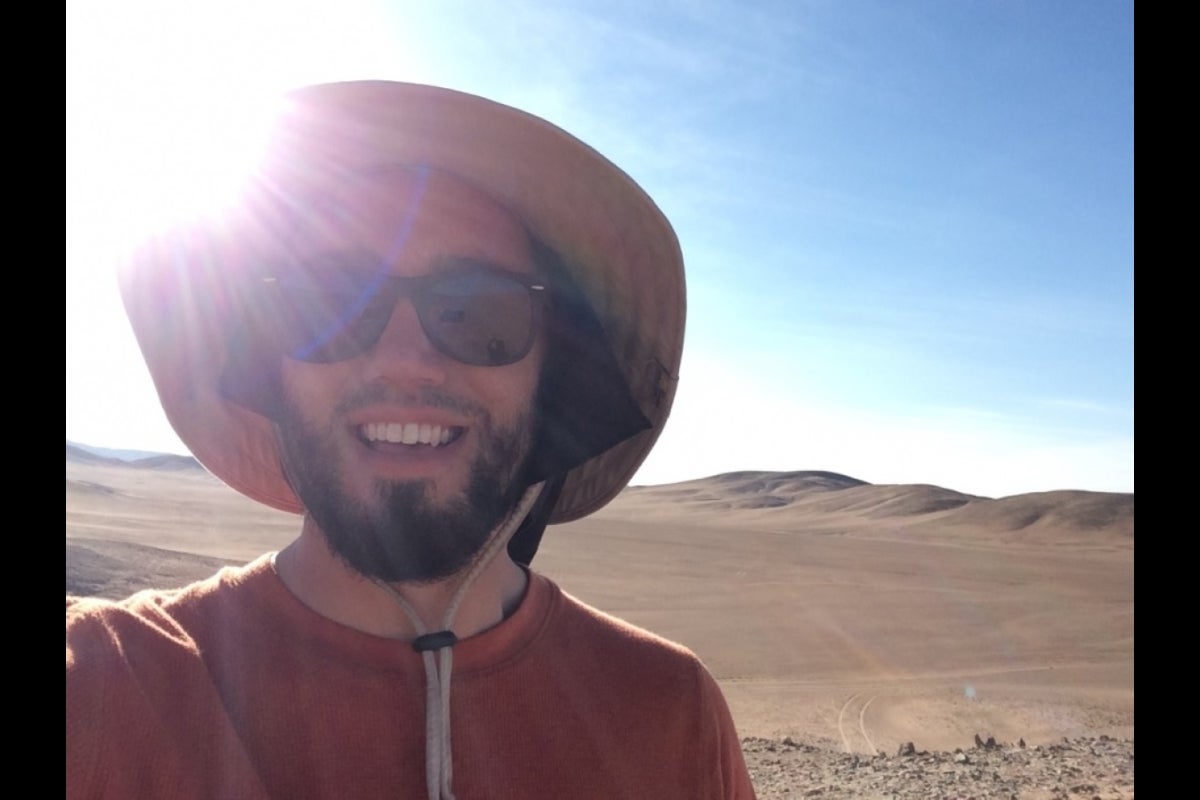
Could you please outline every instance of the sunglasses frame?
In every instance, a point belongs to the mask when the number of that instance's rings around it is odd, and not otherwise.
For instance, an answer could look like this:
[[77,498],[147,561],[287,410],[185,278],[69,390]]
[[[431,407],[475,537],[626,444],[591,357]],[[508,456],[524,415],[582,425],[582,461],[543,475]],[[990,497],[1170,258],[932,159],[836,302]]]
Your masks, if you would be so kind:
[[[290,270],[262,277],[262,287],[283,304],[281,293],[290,286],[330,298],[339,294],[338,288],[352,289],[340,293],[344,300],[337,315],[330,314],[330,325],[313,336],[304,331],[304,342],[297,341],[296,332],[276,329],[284,356],[307,363],[333,363],[352,359],[367,353],[377,345],[401,299],[410,298],[425,336],[438,352],[460,363],[475,366],[505,366],[519,362],[530,352],[540,330],[547,286],[544,281],[533,275],[518,273],[477,259],[455,258],[447,262],[449,266],[425,275],[398,276],[376,269],[367,272],[335,268]],[[436,327],[428,317],[436,288],[448,282],[468,278],[474,275],[484,275],[505,280],[525,289],[529,304],[528,335],[520,347],[500,358],[468,358],[466,353],[457,352],[448,340],[438,335]],[[363,327],[369,313],[375,315],[370,324]],[[335,277],[341,281],[341,287],[333,287]],[[312,275],[309,280],[295,275]]]

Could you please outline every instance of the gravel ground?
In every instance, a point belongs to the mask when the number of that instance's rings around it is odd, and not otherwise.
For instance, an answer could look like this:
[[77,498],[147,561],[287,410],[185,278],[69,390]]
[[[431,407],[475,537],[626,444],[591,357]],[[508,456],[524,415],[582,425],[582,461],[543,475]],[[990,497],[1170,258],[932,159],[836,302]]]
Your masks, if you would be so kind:
[[1088,800],[1134,797],[1134,742],[1102,736],[1066,739],[1054,744],[1029,745],[986,742],[949,752],[928,752],[910,748],[894,754],[854,755],[808,745],[789,738],[778,740],[745,737],[741,743],[759,800],[794,798],[889,800]]

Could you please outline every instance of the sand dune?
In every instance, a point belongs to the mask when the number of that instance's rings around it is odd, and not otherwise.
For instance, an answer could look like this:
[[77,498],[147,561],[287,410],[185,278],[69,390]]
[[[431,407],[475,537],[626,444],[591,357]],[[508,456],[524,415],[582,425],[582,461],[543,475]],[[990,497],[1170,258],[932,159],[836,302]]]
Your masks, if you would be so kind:
[[[1004,741],[1048,742],[1083,735],[1133,736],[1133,495],[1062,491],[989,499],[934,486],[878,486],[829,472],[741,472],[666,486],[632,487],[596,516],[548,530],[535,566],[585,601],[689,645],[723,684],[742,735],[795,738],[849,752],[894,751],[904,741],[935,750],[969,745],[977,731]],[[169,586],[209,573],[223,560],[242,561],[284,545],[297,531],[298,517],[266,509],[235,493],[201,470],[173,464],[129,464],[73,455],[67,447],[67,590],[119,596],[142,586]]]
[[[1046,541],[1076,541],[1081,533],[1096,539],[1133,537],[1134,494],[1063,491],[1032,493],[995,499],[966,494],[933,485],[872,485],[847,476],[824,472],[762,473],[740,472],[662,486],[631,487],[601,513],[628,520],[661,513],[701,524],[729,524],[811,532],[831,529],[841,533],[861,532],[876,536],[889,534],[957,540],[969,537],[1018,541],[1027,536],[1005,536],[1017,532],[1040,533]],[[756,511],[728,516],[726,512]]]

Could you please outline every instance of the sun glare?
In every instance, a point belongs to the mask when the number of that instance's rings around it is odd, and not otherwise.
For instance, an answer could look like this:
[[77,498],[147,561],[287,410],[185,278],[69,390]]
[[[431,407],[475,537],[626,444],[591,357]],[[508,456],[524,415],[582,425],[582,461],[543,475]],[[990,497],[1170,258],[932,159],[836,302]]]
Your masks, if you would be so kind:
[[[321,0],[214,0],[198,3],[175,0],[117,0],[107,3],[67,0],[66,113],[67,430],[100,443],[177,449],[160,443],[175,438],[159,408],[121,309],[114,272],[115,265],[150,233],[178,220],[218,210],[232,195],[261,146],[273,99],[289,88],[311,83],[359,78],[420,79],[418,49],[406,46],[391,19],[396,10],[380,0],[344,0],[334,5]],[[114,385],[143,387],[120,403],[92,401]]]
[[[253,157],[262,139],[266,87],[233,85],[196,67],[161,60],[154,46],[147,46],[141,56],[127,54],[128,74],[97,87],[83,74],[68,84],[68,200],[71,205],[88,208],[103,216],[107,235],[122,240],[134,238],[177,217],[193,215],[223,201]],[[105,54],[93,52],[75,53],[79,71]],[[121,47],[118,42],[93,39],[92,48]]]
[[[317,0],[185,3],[174,0],[122,0],[114,4],[89,4],[76,0],[68,5],[67,149],[69,206],[100,210],[108,236],[135,237],[180,216],[190,216],[222,203],[255,155],[271,112],[270,101],[288,88],[312,82],[367,77],[402,77],[411,66],[390,37],[385,12],[371,1],[342,3],[335,9]],[[378,73],[386,56],[390,75]]]

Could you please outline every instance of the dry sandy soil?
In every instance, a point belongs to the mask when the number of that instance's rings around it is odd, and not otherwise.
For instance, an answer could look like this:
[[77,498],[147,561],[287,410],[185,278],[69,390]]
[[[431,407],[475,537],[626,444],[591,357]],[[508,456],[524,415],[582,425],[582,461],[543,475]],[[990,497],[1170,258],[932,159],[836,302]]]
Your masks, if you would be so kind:
[[[880,486],[829,473],[736,473],[669,486],[631,488],[596,516],[548,530],[534,565],[588,603],[686,644],[701,656],[721,684],[737,722],[760,797],[1132,797],[1133,788],[1134,627],[1133,495],[1055,492],[989,500],[930,486]],[[71,454],[67,461],[67,592],[119,597],[146,586],[178,585],[284,545],[296,532],[298,518],[254,504],[181,459],[138,468]],[[1039,771],[1049,777],[1026,786],[1011,782]],[[993,749],[974,747],[975,735],[998,742]],[[910,741],[917,754],[896,755]]]

